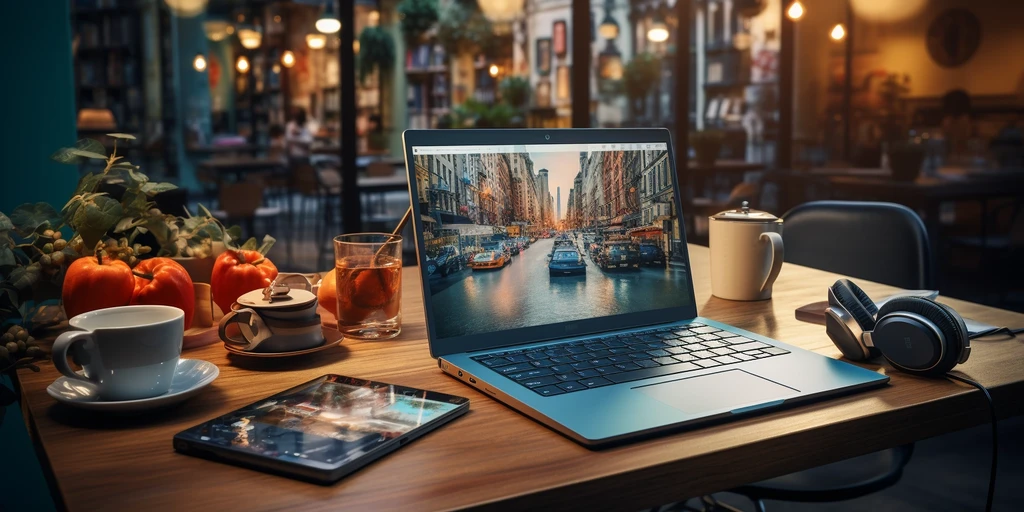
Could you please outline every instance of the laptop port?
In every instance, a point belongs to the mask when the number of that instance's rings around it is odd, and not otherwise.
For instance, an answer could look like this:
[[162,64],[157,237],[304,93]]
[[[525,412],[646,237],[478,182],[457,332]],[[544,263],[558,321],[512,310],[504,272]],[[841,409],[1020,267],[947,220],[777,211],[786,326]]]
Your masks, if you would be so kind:
[[476,384],[477,382],[474,377],[469,377],[469,382],[473,384]]
[[457,373],[459,378],[463,377],[463,373],[460,369]]

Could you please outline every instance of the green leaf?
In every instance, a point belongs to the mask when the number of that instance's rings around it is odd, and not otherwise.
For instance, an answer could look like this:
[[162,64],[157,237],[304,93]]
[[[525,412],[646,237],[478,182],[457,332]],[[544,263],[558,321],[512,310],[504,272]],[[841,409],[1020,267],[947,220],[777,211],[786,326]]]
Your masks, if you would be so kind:
[[65,148],[61,148],[51,155],[51,159],[60,163],[76,165],[82,163],[83,159],[82,155],[78,155],[73,151],[80,150],[100,154],[105,153],[106,149],[101,143],[93,139],[81,139],[75,143],[75,147]]
[[94,173],[89,173],[81,178],[74,195],[76,195],[93,192],[102,179],[104,177],[100,174]]
[[6,267],[15,266],[17,263],[13,250],[9,247],[0,247],[0,267]]
[[136,137],[130,134],[120,133],[108,133],[110,134],[105,134],[110,137],[119,139],[136,140]]
[[132,217],[122,217],[117,223],[114,228],[114,233],[121,233],[146,222],[146,219],[138,220]]
[[24,290],[30,288],[39,279],[40,273],[40,266],[37,262],[24,267],[16,267],[11,273],[8,279],[8,283],[14,288],[18,290]]
[[169,183],[147,183],[142,186],[142,191],[151,196],[155,195],[159,193],[169,191],[177,188],[177,186],[173,184]]
[[14,229],[14,226],[9,217],[8,217],[0,211],[0,232],[5,232]]
[[19,235],[26,237],[35,232],[38,227],[47,223],[52,227],[56,227],[60,224],[62,219],[60,213],[55,210],[50,204],[43,202],[32,204],[23,204],[17,207],[11,214],[10,219]]
[[213,216],[211,212],[204,205],[200,204],[199,203],[198,208],[198,209],[201,215],[205,217],[208,217],[212,218]]
[[105,196],[99,196],[79,207],[75,213],[73,223],[83,240],[86,247],[94,247],[117,223],[122,216],[123,212],[121,204],[115,200]]
[[239,249],[242,250],[256,250],[258,247],[258,243],[255,237],[252,237],[245,242]]
[[70,153],[74,155],[86,158],[103,160],[107,160],[108,156],[92,151],[76,149],[70,149]]
[[241,239],[242,233],[242,227],[235,225],[237,226],[232,226],[224,231],[224,236],[223,241],[228,247],[233,247],[235,241]]
[[262,243],[257,250],[262,255],[266,256],[267,254],[276,242],[276,239],[269,235],[265,235]]

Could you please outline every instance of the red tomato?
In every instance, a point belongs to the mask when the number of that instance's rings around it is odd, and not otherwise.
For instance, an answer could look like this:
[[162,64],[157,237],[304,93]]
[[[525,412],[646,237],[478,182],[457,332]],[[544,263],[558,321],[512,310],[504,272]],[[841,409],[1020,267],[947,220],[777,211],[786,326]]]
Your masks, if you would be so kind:
[[272,262],[257,251],[243,250],[228,250],[220,255],[217,259],[212,272],[211,283],[213,299],[223,312],[229,312],[232,304],[242,295],[251,291],[268,287],[279,272]]
[[184,311],[184,325],[186,330],[191,327],[195,308],[195,297],[192,280],[187,271],[180,264],[169,258],[151,258],[139,262],[134,269],[134,292],[131,300],[131,304],[150,305],[163,305],[176,307]]
[[68,268],[65,275],[62,290],[62,300],[66,314],[69,319],[86,312],[105,308],[130,305],[135,286],[131,268],[123,261],[106,258],[100,251],[96,256],[84,256],[74,261]]

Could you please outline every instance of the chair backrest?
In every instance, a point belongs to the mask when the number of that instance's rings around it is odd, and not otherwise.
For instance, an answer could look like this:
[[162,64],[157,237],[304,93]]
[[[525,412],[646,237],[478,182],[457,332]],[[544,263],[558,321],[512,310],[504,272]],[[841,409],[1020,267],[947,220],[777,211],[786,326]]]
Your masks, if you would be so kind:
[[932,289],[934,285],[932,270],[932,256],[926,229],[920,217],[912,210],[902,205],[882,202],[816,201],[797,206],[784,215],[783,236],[785,251],[785,261],[850,276],[910,289]]
[[303,195],[317,195],[320,191],[321,187],[317,169],[307,162],[292,164],[290,169],[291,179],[291,187],[293,191]]
[[367,170],[367,176],[391,176],[397,173],[395,166],[386,162],[376,161],[369,163]]
[[254,182],[239,182],[237,183],[226,183],[221,186],[219,196],[220,210],[224,211],[229,218],[247,218],[255,216],[256,211],[263,203],[263,184]]

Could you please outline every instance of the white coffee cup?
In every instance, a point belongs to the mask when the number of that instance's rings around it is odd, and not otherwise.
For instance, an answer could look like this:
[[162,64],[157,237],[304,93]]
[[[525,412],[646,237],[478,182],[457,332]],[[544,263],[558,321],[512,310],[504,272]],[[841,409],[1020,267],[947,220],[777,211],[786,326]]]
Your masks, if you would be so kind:
[[744,201],[742,208],[723,212],[709,218],[709,240],[712,292],[714,296],[725,299],[746,301],[770,299],[772,292],[772,287],[782,267],[784,256],[784,250],[782,236],[783,220],[769,213],[750,209]]
[[[101,398],[113,401],[132,400],[158,396],[168,392],[176,370],[182,347],[184,328],[184,313],[180,308],[154,305],[138,305],[101,309],[81,314],[68,321],[73,330],[61,334],[55,341],[53,347],[53,362],[56,368],[68,378],[92,383]],[[84,376],[74,372],[66,360],[69,348],[83,368]]]

